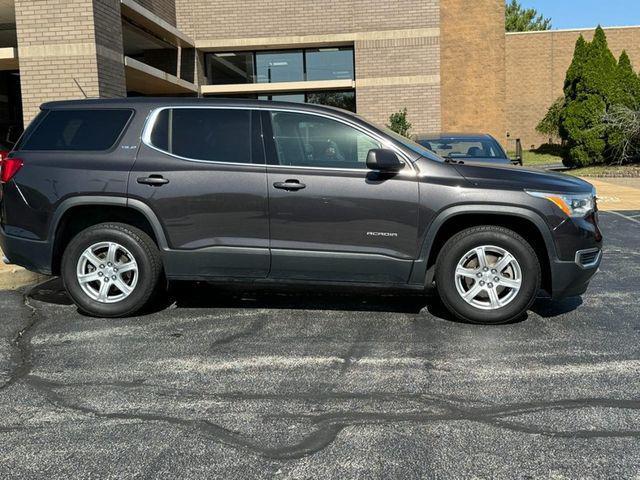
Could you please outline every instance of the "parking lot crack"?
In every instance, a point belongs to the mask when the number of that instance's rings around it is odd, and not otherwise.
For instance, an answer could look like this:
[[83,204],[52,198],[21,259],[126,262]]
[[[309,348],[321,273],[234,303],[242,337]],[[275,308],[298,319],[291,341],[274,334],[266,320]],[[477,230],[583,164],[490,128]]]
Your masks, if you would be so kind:
[[15,366],[10,373],[7,381],[0,386],[0,391],[4,390],[23,379],[31,372],[32,366],[32,354],[31,339],[34,329],[41,319],[35,307],[30,303],[30,299],[27,293],[24,293],[22,301],[22,305],[29,311],[27,323],[21,329],[17,331],[12,340],[12,344],[14,349]]

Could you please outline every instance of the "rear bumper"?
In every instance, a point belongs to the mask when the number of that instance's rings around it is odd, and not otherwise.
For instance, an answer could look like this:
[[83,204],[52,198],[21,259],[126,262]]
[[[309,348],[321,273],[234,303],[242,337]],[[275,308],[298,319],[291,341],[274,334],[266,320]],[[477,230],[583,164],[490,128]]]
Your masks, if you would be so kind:
[[0,248],[5,256],[11,264],[21,266],[31,271],[46,275],[51,275],[52,271],[51,264],[51,247],[49,243],[45,241],[37,241],[9,235],[7,235],[4,229],[0,226]]
[[602,258],[602,251],[600,250],[596,259],[585,266],[581,265],[579,259],[579,255],[576,253],[576,261],[554,261],[551,266],[552,282],[552,298],[557,299],[568,297],[581,295],[586,291],[591,280],[599,268]]

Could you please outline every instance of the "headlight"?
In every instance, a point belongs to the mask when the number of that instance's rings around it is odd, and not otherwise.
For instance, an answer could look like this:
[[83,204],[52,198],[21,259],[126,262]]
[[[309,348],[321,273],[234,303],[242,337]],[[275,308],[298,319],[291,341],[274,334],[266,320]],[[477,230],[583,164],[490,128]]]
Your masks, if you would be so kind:
[[546,199],[553,203],[567,215],[571,217],[584,217],[596,209],[596,200],[595,191],[588,194],[567,194],[543,192],[539,192],[527,191],[528,194],[536,197]]

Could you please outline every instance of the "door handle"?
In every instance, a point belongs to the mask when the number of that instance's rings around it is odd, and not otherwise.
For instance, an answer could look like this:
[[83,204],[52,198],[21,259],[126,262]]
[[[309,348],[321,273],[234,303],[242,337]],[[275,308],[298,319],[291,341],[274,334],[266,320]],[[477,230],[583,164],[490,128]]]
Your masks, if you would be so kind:
[[279,189],[290,191],[295,191],[300,190],[306,188],[306,184],[300,183],[298,180],[290,179],[283,182],[276,182],[273,184],[274,188]]
[[160,175],[151,175],[148,177],[139,177],[136,183],[149,185],[154,186],[161,186],[169,183],[169,180],[164,178]]

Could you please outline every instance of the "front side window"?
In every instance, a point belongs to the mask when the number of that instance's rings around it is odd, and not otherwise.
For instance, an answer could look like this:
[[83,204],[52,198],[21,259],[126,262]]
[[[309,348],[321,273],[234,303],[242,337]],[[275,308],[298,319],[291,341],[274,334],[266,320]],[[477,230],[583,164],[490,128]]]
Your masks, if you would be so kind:
[[366,169],[366,158],[370,149],[381,148],[380,143],[355,128],[335,120],[313,115],[285,112],[271,112],[273,133],[278,159],[280,165],[332,168]]
[[20,148],[24,150],[43,151],[107,151],[113,147],[125,128],[133,112],[127,109],[118,110],[114,109],[96,109],[92,110],[55,110],[48,112],[44,118]]
[[250,110],[232,109],[186,108],[164,109],[159,113],[150,136],[151,145],[168,153],[189,159],[233,163],[251,163],[251,114]]

